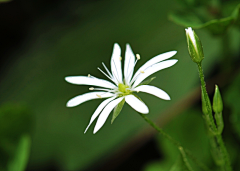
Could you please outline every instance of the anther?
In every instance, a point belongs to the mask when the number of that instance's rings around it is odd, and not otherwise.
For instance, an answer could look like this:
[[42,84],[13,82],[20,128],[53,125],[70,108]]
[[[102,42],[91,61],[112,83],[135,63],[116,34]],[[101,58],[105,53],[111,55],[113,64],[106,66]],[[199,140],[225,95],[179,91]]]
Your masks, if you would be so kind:
[[102,98],[100,95],[96,94],[97,97]]
[[140,71],[142,73],[146,73],[144,71]]
[[136,57],[139,61],[140,59],[140,55],[138,54],[136,54]]
[[88,73],[88,77],[91,77],[90,73],[89,75]]
[[119,60],[122,60],[122,57],[120,55]]
[[89,90],[94,90],[94,88],[92,87],[90,87]]
[[136,92],[139,93],[139,91]]

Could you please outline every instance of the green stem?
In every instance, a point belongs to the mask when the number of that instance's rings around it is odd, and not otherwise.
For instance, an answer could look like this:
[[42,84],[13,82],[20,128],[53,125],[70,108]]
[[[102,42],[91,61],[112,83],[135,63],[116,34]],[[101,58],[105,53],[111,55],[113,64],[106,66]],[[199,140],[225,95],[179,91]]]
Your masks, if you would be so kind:
[[[225,167],[227,171],[232,171],[230,159],[227,151],[223,141],[222,136],[219,132],[214,121],[213,115],[212,114],[212,110],[208,103],[206,103],[206,106],[210,112],[209,116],[205,116],[211,120],[207,120],[211,126],[212,131],[215,133],[214,135],[216,138],[219,145],[220,150],[222,153],[224,161],[224,164],[222,166],[224,169]],[[204,94],[204,97],[202,98],[206,98],[203,100],[207,101],[208,95],[206,89],[206,85],[204,80],[204,76],[202,68],[201,63],[197,63],[199,72],[199,75],[201,83],[201,87]]]
[[231,163],[230,160],[229,155],[223,141],[221,134],[220,135],[216,135],[218,143],[220,146],[221,152],[222,150],[223,157],[225,161],[225,167],[227,171],[232,171]]
[[[212,171],[209,168],[195,157],[193,155],[188,149],[184,149],[180,143],[174,139],[168,134],[165,132],[160,128],[153,122],[147,117],[146,116],[146,115],[139,113],[140,116],[156,130],[167,139],[179,149],[181,154],[183,157],[185,164],[186,162],[187,167],[191,165],[189,164],[185,154],[187,154],[201,169],[205,171]],[[190,168],[191,170],[191,167]]]
[[183,160],[183,161],[188,169],[189,171],[193,171],[192,167],[191,166],[189,163],[187,158],[186,155],[185,151],[184,151],[183,147],[179,146],[181,147],[178,148],[182,156]]
[[222,112],[218,113],[214,113],[216,114],[214,116],[217,124],[218,134],[221,134],[223,130],[224,126],[223,117],[222,116]]
[[[206,85],[204,80],[204,76],[202,68],[201,63],[197,63],[198,67],[200,80],[201,82],[201,86],[204,96],[205,100],[204,98],[205,102],[209,101],[208,100],[208,97],[207,99],[208,95],[206,89]],[[213,114],[208,114],[210,115],[205,117],[207,117],[211,120],[210,121],[211,128],[214,133],[217,133],[217,129],[215,123],[214,124],[214,119],[212,115]],[[208,111],[212,111],[211,106],[209,106],[209,103],[206,103],[206,106],[208,110]]]

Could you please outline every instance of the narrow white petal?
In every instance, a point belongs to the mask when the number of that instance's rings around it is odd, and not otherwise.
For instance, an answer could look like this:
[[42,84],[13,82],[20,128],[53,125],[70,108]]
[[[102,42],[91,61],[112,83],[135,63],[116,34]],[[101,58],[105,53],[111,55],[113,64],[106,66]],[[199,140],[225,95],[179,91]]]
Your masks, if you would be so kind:
[[115,42],[112,55],[111,60],[111,68],[113,76],[118,82],[122,83],[122,74],[121,61],[120,57],[121,59],[121,51],[120,46],[116,43]]
[[69,100],[66,105],[68,107],[73,107],[78,105],[82,103],[93,99],[97,99],[111,97],[115,95],[112,93],[101,91],[97,91],[99,92],[93,92],[87,93],[80,95],[77,96]]
[[70,83],[74,84],[83,85],[90,85],[102,87],[108,88],[112,88],[116,87],[115,85],[108,81],[101,79],[95,78],[95,77],[79,76],[67,76],[69,77],[65,77],[65,80]]
[[117,97],[114,97],[107,99],[102,102],[98,107],[93,114],[87,127],[84,132],[84,134],[85,134],[89,127],[92,123],[98,116],[104,107],[110,102],[116,98]]
[[134,53],[133,53],[131,48],[129,44],[127,44],[126,47],[125,57],[124,68],[124,77],[127,84],[129,84],[130,81],[132,77],[134,69],[135,57]]
[[146,78],[154,73],[158,71],[169,67],[175,64],[178,60],[175,59],[164,61],[153,65],[145,70],[144,69],[144,73],[140,73],[137,77],[132,87],[134,88],[139,84]]
[[107,119],[107,118],[115,106],[122,101],[123,97],[116,99],[112,101],[104,108],[99,117],[95,126],[94,131],[93,133],[95,134],[103,125]]
[[169,51],[171,52],[167,52],[156,56],[151,59],[145,63],[145,64],[141,66],[135,74],[133,78],[134,78],[141,72],[139,71],[143,71],[147,68],[157,63],[172,57],[173,56],[178,52],[176,51]]
[[126,102],[134,109],[139,112],[143,114],[145,114],[149,113],[149,110],[147,106],[140,100],[133,95],[129,95],[125,97]]
[[148,85],[142,85],[140,86],[135,88],[134,91],[138,91],[148,93],[160,98],[166,100],[170,100],[170,98],[168,94],[164,91],[156,87]]
[[196,48],[196,42],[194,34],[194,32],[191,27],[187,27],[189,28],[184,30],[187,32],[185,33],[189,35],[190,39],[193,43],[193,44]]

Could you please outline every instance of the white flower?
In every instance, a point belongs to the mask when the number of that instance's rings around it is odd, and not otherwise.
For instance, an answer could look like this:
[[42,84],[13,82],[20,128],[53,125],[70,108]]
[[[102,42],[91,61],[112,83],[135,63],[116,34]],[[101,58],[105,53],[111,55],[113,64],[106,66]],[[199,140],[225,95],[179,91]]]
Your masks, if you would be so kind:
[[171,100],[168,94],[162,90],[156,87],[148,85],[140,85],[145,78],[158,71],[169,67],[175,64],[177,61],[176,59],[166,60],[171,57],[177,53],[176,51],[172,51],[161,54],[153,58],[148,61],[138,69],[136,73],[133,75],[134,68],[137,62],[140,58],[139,54],[136,55],[136,59],[129,44],[126,45],[125,59],[124,66],[124,78],[123,80],[121,61],[122,59],[120,46],[115,42],[111,59],[111,73],[103,63],[102,64],[106,71],[106,73],[99,68],[98,68],[105,76],[109,78],[112,82],[97,78],[90,75],[86,76],[71,76],[65,77],[66,81],[73,84],[84,85],[90,85],[99,87],[103,88],[94,88],[92,87],[88,90],[98,90],[96,91],[80,95],[79,95],[71,99],[67,102],[67,107],[73,107],[78,105],[89,100],[102,98],[106,98],[98,107],[95,111],[90,120],[90,122],[86,129],[84,133],[85,133],[94,120],[98,117],[98,119],[94,129],[94,134],[102,127],[112,110],[125,98],[125,101],[134,109],[138,112],[144,114],[148,114],[149,110],[147,106],[132,93],[137,92],[143,92],[151,94],[165,100]]

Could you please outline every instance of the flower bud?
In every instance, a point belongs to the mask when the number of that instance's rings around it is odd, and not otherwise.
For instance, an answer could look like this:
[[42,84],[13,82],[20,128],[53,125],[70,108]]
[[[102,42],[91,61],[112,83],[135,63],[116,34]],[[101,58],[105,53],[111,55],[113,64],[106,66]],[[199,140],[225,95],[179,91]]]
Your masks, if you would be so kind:
[[217,84],[215,87],[215,91],[213,99],[213,111],[216,113],[221,113],[223,109],[223,104],[220,92],[218,87]]
[[202,45],[200,40],[196,34],[192,29],[191,27],[187,27],[189,28],[185,29],[186,33],[188,48],[189,54],[194,63],[200,63],[204,58],[203,50]]

